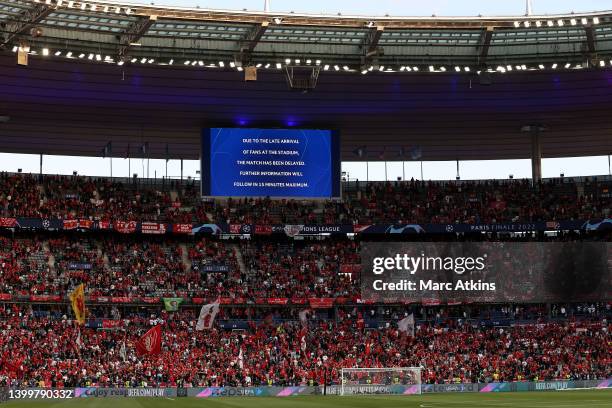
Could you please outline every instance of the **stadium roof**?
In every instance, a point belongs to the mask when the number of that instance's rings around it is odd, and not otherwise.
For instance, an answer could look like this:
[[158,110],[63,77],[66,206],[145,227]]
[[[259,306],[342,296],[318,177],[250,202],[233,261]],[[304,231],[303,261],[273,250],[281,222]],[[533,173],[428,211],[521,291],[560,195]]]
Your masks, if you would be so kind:
[[[519,131],[523,125],[536,124],[546,127],[543,137],[543,154],[548,157],[605,154],[612,151],[612,121],[608,115],[612,100],[612,12],[546,16],[442,18],[335,16],[172,8],[105,2],[0,0],[0,30],[3,36],[0,60],[0,115],[10,116],[9,122],[0,125],[0,145],[3,151],[58,154],[99,155],[104,145],[112,140],[114,156],[123,156],[130,144],[133,158],[140,143],[149,142],[152,157],[166,157],[166,143],[171,158],[198,159],[200,127],[226,124],[321,127],[326,126],[342,130],[344,160],[402,160],[415,145],[422,148],[424,160],[527,158],[530,153],[530,139]],[[313,93],[288,92],[287,81],[290,69],[316,72],[319,80]],[[244,83],[243,67],[258,66],[258,81]],[[19,50],[30,55],[28,67],[15,66]]]
[[[142,5],[122,5],[112,2],[101,2],[54,0],[0,0],[0,23],[4,23],[5,42],[7,46],[19,45],[19,39],[26,38],[33,50],[38,51],[43,47],[55,50],[100,54],[116,60],[132,60],[125,57],[153,59],[158,63],[193,61],[202,61],[206,64],[238,60],[248,64],[266,64],[299,59],[303,65],[307,59],[328,64],[348,65],[352,70],[373,63],[392,69],[416,65],[446,65],[489,66],[553,62],[562,63],[604,59],[612,55],[612,12],[519,17],[378,17],[317,15],[177,8]],[[29,31],[34,25],[42,30],[40,37],[32,38]]]

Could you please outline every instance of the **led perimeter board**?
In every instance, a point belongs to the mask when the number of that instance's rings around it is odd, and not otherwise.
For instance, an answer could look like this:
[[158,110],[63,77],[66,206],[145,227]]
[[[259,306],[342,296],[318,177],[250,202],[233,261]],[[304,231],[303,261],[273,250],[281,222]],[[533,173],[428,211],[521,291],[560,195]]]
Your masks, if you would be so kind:
[[211,128],[206,128],[202,130],[201,185],[202,196],[213,197],[261,197],[284,198],[315,198],[326,199],[340,197],[340,142],[338,132],[330,130],[305,129]]

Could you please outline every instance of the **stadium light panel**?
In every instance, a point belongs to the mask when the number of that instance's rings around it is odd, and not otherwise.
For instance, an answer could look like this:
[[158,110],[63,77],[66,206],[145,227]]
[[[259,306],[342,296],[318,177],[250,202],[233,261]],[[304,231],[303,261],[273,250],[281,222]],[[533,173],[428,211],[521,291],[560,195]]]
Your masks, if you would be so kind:
[[540,64],[538,65],[539,69],[543,69],[541,70],[545,69],[545,66],[543,64]]
[[316,65],[320,65],[321,64],[321,60],[317,60],[315,61]]
[[461,72],[461,68],[459,66],[455,66],[455,71],[457,72]]
[[514,23],[514,27],[517,28],[521,27],[520,26],[520,22],[516,21]]
[[406,67],[405,66],[401,66],[400,69],[400,71],[405,71],[406,69]]
[[280,63],[276,63],[276,67],[277,69],[281,69],[282,68],[282,64]]
[[189,59],[188,61],[187,59],[184,63],[184,65],[189,65],[190,63]]
[[571,67],[571,63],[566,63],[565,66],[566,70],[567,69]]
[[73,8],[74,4],[74,1],[68,1],[67,7],[69,8]]
[[291,61],[288,57],[286,60],[285,58],[285,62],[288,66],[291,62]]
[[419,69],[416,65],[414,68],[413,66],[413,71],[418,72],[419,70]]
[[72,52],[70,51],[68,52],[67,52],[66,56],[67,58],[71,58],[72,56]]
[[63,0],[57,0],[56,5],[57,7],[61,7],[63,4]]
[[542,22],[538,20],[535,22],[536,27],[540,28],[542,26]]
[[340,69],[341,68],[337,65],[334,65],[334,69],[335,71],[339,71]]
[[268,69],[271,65],[272,64],[268,63],[263,67],[266,69]]
[[96,59],[97,61],[101,61],[101,59],[102,59],[100,54],[96,54]]
[[529,28],[531,24],[530,21],[525,21],[524,24],[525,27],[528,28]]
[[132,12],[131,8],[126,8],[125,12],[127,15],[131,15],[132,13]]
[[583,18],[582,17],[581,22],[583,25],[587,25],[588,24],[588,20],[587,18]]
[[384,65],[383,65],[379,67],[379,71],[384,71],[385,67]]
[[81,3],[81,10],[85,11],[86,10],[87,4],[85,3]]
[[131,61],[131,63],[136,63],[137,62],[137,58],[132,58]]
[[295,63],[298,65],[301,64],[301,60],[299,59],[295,59]]
[[548,27],[554,27],[554,21],[550,20],[548,20],[547,23]]
[[82,59],[83,57],[84,59],[85,55],[86,54],[83,53],[79,54],[78,58]]
[[242,66],[238,66],[237,69],[237,71],[241,72],[242,70],[243,72],[243,67]]
[[555,62],[552,66],[552,69],[556,69],[558,66],[557,62],[556,64]]
[[219,61],[218,63],[219,67],[224,68],[225,66],[224,62],[223,61]]
[[199,60],[198,63],[199,66],[203,66],[204,64],[205,63],[201,60]]
[[230,62],[230,64],[229,64],[231,68],[235,68],[235,66],[236,66],[234,62],[232,62],[234,61]]
[[173,65],[174,61],[173,59],[170,59],[169,63],[167,64],[172,65]]
[[140,63],[144,64],[145,62],[146,64],[147,60],[146,58],[142,58],[140,61]]
[[280,17],[275,17],[273,20],[275,24],[281,24],[282,22],[282,18]]
[[60,56],[62,52],[60,51],[56,51],[54,55],[56,56]]
[[436,71],[435,70],[435,68],[434,67],[430,65],[429,67],[429,71],[432,72]]
[[573,26],[575,26],[577,24],[577,20],[573,18],[570,20],[570,24]]
[[598,17],[594,17],[593,20],[593,24],[599,24],[600,22],[599,18]]
[[466,66],[465,68],[464,66],[464,71],[466,72],[470,72],[471,71],[470,67]]
[[260,64],[259,62],[257,65],[256,63],[256,68],[261,68],[262,66],[261,62]]
[[118,6],[116,7],[115,8],[115,13],[118,14],[121,12],[121,8]]
[[105,5],[103,9],[104,12],[107,13],[109,12],[109,6],[107,5]]
[[601,67],[605,67],[605,61],[601,60],[599,63]]
[[14,46],[12,49],[12,52],[15,53],[17,52],[19,47],[18,46]]
[[511,65],[507,65],[506,68],[507,71],[512,71],[512,66]]
[[311,59],[307,59],[306,62],[306,64],[311,64],[312,62],[312,60]]
[[346,71],[349,71],[349,67],[345,65],[344,67],[343,65],[343,69]]
[[198,61],[196,60],[195,60],[191,62],[192,67],[193,66],[197,65]]
[[325,65],[324,65],[323,69],[324,71],[328,71],[330,66],[327,64]]
[[559,27],[563,27],[564,25],[564,21],[560,19],[557,21],[557,23]]
[[120,60],[121,61],[118,61],[117,65],[120,66],[124,65],[124,61]]
[[90,9],[93,13],[94,12],[97,10],[97,4],[91,4]]
[[91,52],[88,56],[89,61],[90,60],[93,60],[94,56],[93,52],[92,54]]
[[412,70],[413,69],[409,66],[407,66],[405,67],[407,72],[411,72]]
[[154,63],[154,59],[149,59],[148,62],[150,64]]
[[522,64],[521,67],[523,70],[527,70],[527,66],[524,64]]
[[368,70],[366,69],[362,69],[361,74],[364,75],[368,73]]
[[446,72],[446,67],[442,66],[440,68],[441,73],[442,72]]

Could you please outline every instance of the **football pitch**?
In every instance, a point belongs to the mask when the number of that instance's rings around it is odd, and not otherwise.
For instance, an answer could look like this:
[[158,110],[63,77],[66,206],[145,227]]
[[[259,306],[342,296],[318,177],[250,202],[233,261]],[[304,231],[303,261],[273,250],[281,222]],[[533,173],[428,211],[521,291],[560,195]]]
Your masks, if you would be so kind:
[[347,408],[444,408],[448,407],[507,408],[591,408],[599,408],[612,407],[612,389],[600,390],[564,391],[509,393],[432,394],[419,396],[372,396],[358,397],[320,396],[302,396],[278,398],[266,397],[253,397],[185,398],[127,398],[105,399],[101,398],[35,401],[10,401],[2,405],[6,407],[101,408],[109,407],[116,408],[160,408],[167,407],[190,408],[195,407],[232,408],[311,408],[319,407],[326,408],[340,407]]

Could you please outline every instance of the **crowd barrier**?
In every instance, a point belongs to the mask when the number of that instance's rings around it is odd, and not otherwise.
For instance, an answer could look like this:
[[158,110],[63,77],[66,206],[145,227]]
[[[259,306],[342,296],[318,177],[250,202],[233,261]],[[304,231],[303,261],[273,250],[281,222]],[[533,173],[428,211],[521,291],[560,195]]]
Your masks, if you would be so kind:
[[[285,387],[275,386],[243,387],[167,388],[154,388],[150,387],[130,388],[83,387],[75,388],[56,389],[48,388],[0,388],[0,401],[17,400],[89,398],[133,398],[150,397],[171,399],[184,397],[205,398],[228,397],[287,397],[301,395],[339,395],[342,387],[335,385],[325,388],[318,386],[289,386]],[[578,389],[612,389],[612,379],[602,380],[519,382],[474,383],[448,384],[421,384],[421,390],[422,394],[433,393],[473,393],[551,391]],[[418,386],[391,385],[379,387],[380,394],[408,395],[418,393]]]

